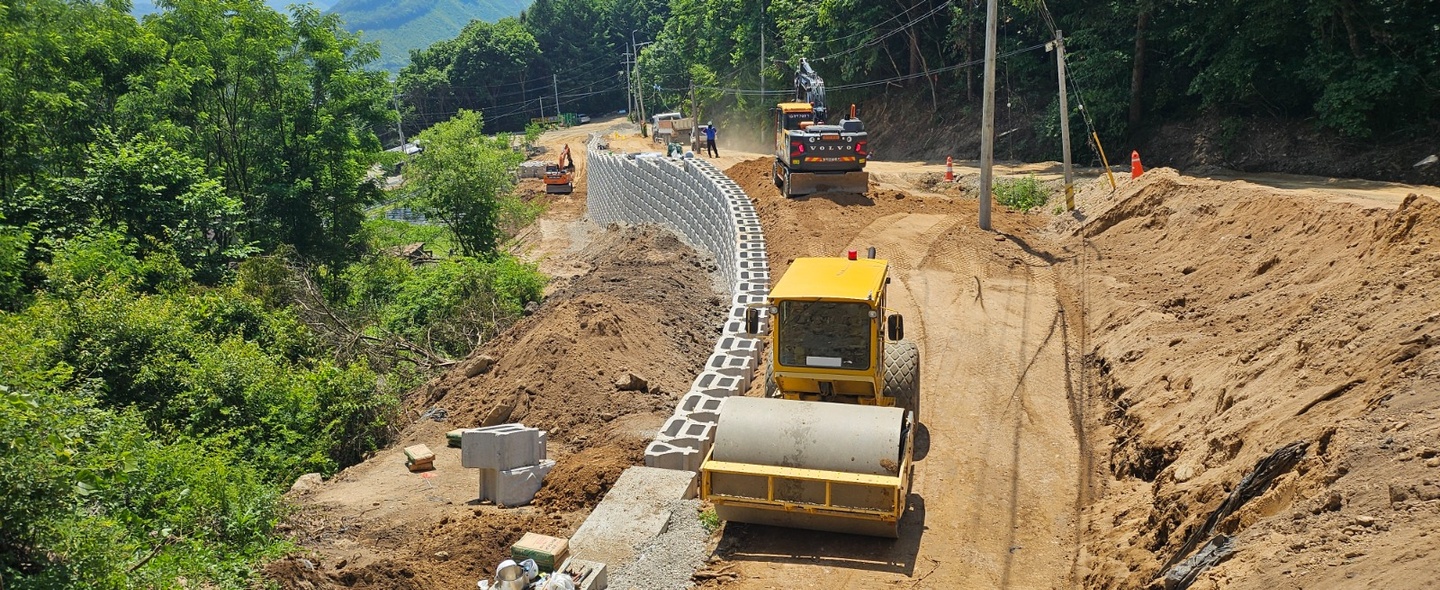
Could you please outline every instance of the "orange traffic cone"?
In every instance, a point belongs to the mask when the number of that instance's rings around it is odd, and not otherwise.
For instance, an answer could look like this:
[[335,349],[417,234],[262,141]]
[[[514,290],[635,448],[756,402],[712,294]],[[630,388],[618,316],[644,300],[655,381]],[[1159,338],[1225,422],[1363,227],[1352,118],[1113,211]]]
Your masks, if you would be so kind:
[[955,180],[953,169],[953,162],[951,156],[947,156],[946,173],[945,171],[944,182],[954,182]]
[[1143,173],[1143,169],[1140,157],[1137,150],[1132,150],[1131,173],[1133,179],[1140,177]]

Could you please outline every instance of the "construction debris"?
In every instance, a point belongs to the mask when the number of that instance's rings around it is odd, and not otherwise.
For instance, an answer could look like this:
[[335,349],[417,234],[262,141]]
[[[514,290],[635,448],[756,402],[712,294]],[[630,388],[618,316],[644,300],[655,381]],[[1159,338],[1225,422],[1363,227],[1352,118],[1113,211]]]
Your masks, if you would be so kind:
[[648,382],[642,377],[630,372],[625,372],[617,379],[616,384],[617,389],[621,391],[648,391]]
[[603,563],[579,559],[571,557],[563,562],[559,571],[569,576],[577,590],[605,590],[608,586],[608,577],[606,565]]
[[568,540],[559,538],[527,532],[511,548],[512,559],[519,560],[533,559],[542,571],[554,571],[558,565],[565,563],[569,553]]
[[435,457],[434,453],[424,444],[419,444],[404,448],[404,453],[407,459],[406,465],[411,472],[425,471],[435,469],[433,464]]
[[521,506],[529,503],[541,486],[544,478],[555,466],[556,462],[547,458],[546,443],[549,433],[517,423],[463,430],[461,434],[461,463],[463,467],[480,469],[480,482],[479,499],[503,506]]

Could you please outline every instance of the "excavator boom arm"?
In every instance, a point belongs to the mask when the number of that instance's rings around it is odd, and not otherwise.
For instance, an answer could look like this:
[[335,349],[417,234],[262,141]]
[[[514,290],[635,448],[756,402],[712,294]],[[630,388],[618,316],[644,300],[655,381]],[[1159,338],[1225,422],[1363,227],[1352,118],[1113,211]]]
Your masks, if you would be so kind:
[[816,115],[816,121],[823,123],[827,118],[828,110],[825,103],[825,88],[823,79],[815,72],[806,59],[801,58],[800,64],[796,71],[795,78],[796,98],[797,102],[807,102],[814,107]]

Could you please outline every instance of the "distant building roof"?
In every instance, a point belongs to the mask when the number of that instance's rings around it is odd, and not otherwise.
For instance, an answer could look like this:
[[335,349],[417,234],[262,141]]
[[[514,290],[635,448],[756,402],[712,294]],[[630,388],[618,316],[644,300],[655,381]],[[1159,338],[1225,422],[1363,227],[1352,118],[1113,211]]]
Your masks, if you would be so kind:
[[386,150],[388,152],[402,152],[406,155],[413,155],[423,151],[422,147],[412,142],[408,142],[403,144]]

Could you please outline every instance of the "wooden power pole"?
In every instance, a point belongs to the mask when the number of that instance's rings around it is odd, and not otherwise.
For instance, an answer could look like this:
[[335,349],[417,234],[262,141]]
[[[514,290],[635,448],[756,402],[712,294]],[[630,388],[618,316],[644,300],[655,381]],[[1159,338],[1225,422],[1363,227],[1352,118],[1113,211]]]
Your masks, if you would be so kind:
[[982,118],[981,130],[979,228],[987,231],[991,230],[991,207],[992,195],[994,136],[994,103],[997,21],[997,0],[987,0],[987,17],[984,74]]
[[1074,192],[1071,151],[1066,72],[1063,39],[1063,33],[1057,28],[1053,47],[1056,53],[1059,82],[1059,103],[1061,128],[1064,182],[1067,210],[1074,210]]

